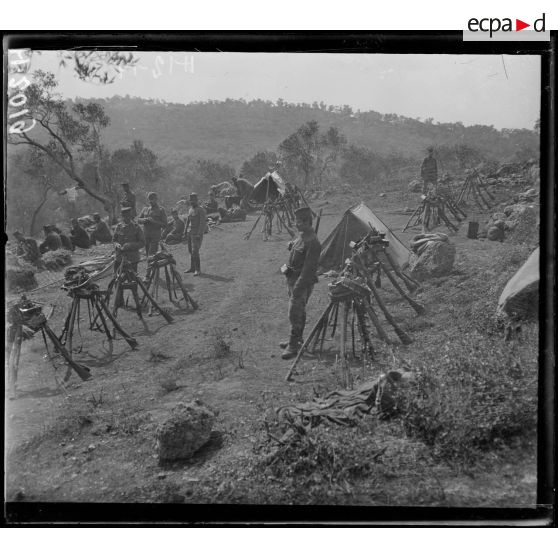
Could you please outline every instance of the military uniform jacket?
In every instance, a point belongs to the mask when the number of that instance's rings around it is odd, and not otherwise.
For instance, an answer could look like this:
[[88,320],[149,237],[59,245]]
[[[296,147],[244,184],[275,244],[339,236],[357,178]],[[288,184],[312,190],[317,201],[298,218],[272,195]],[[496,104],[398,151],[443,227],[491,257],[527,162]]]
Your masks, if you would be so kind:
[[[144,236],[141,227],[132,221],[130,224],[120,223],[116,226],[113,237],[113,242],[122,245],[122,254],[132,263],[137,263],[140,259],[140,255],[139,250],[145,245]],[[120,259],[117,253],[117,260]]]
[[294,242],[291,249],[288,266],[293,270],[288,278],[289,283],[301,286],[307,286],[312,285],[318,282],[317,273],[321,251],[321,245],[313,231],[309,231],[300,235]]
[[149,219],[149,221],[143,223],[144,233],[145,238],[154,239],[159,239],[161,235],[161,231],[167,227],[167,217],[164,208],[158,205],[154,207],[148,206],[143,208],[138,219]]
[[189,226],[190,234],[193,236],[203,236],[207,229],[207,219],[205,210],[199,206],[195,208],[190,207],[188,214],[187,222],[187,226]]
[[127,193],[125,192],[120,199],[120,203],[121,207],[129,207],[132,209],[131,214],[132,220],[137,216],[136,207],[136,196],[131,191]]
[[422,164],[421,169],[421,175],[422,179],[426,182],[436,182],[438,173],[437,170],[437,163],[435,157],[430,156],[425,158]]

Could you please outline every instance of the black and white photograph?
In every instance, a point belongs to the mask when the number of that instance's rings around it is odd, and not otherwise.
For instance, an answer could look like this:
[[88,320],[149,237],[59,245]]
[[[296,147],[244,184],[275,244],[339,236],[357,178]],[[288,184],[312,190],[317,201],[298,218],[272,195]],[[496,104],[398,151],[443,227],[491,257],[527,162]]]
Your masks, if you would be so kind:
[[312,506],[345,509],[535,509],[540,502],[541,433],[540,404],[544,315],[539,296],[547,173],[541,166],[541,130],[547,129],[540,93],[546,67],[536,50],[432,51],[340,47],[295,49],[253,44],[241,49],[243,37],[201,48],[141,44],[128,35],[100,47],[76,35],[76,47],[30,43],[21,34],[15,44],[5,43],[5,498],[7,503],[171,505],[193,517],[192,504],[241,507]]

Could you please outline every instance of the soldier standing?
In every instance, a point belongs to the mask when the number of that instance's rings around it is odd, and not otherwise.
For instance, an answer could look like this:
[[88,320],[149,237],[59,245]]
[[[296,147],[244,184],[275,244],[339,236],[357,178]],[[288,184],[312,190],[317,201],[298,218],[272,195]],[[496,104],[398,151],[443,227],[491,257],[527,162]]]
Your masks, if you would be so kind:
[[437,166],[437,162],[433,155],[434,148],[430,147],[427,149],[428,155],[424,160],[421,166],[421,177],[423,181],[423,188],[422,193],[425,194],[428,192],[428,186],[431,185],[436,188],[437,183],[438,173]]
[[168,223],[166,214],[164,208],[158,205],[157,195],[151,191],[148,195],[149,206],[143,208],[138,218],[138,223],[143,225],[145,243],[146,255],[148,257],[158,251],[162,231],[166,228]]
[[205,210],[199,206],[197,193],[191,193],[189,197],[190,203],[190,208],[188,214],[186,226],[186,230],[189,231],[188,238],[188,249],[191,256],[190,268],[185,273],[194,273],[194,276],[199,276],[201,272],[200,251],[204,235],[207,229],[207,220]]
[[309,207],[303,207],[295,210],[295,224],[300,233],[298,238],[290,244],[289,264],[283,266],[282,270],[286,277],[289,297],[289,308],[288,313],[291,326],[289,341],[280,343],[280,347],[285,349],[281,356],[284,360],[296,357],[303,341],[303,333],[306,321],[306,305],[315,285],[318,281],[317,272],[321,250],[321,245],[312,227],[312,213]]
[[137,273],[137,269],[140,258],[139,250],[144,246],[144,236],[140,226],[132,221],[132,208],[122,206],[121,211],[122,222],[117,225],[114,232],[113,239],[115,246],[116,253],[115,262],[115,271],[120,267],[123,257],[129,262],[133,270]]
[[136,198],[135,194],[131,191],[130,186],[128,182],[123,182],[121,185],[123,192],[120,198],[120,204],[121,208],[126,207],[131,209],[132,219],[135,219],[136,215],[137,215],[136,210]]

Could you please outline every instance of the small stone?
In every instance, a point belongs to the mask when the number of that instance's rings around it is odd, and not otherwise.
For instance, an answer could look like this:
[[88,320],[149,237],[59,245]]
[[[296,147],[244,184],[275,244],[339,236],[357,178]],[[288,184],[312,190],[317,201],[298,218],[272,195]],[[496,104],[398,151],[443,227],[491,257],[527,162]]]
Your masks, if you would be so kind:
[[92,451],[96,449],[96,446],[94,444],[90,444],[87,449],[89,450],[87,451]]
[[165,479],[167,476],[167,474],[162,472],[157,474],[157,478],[161,479]]
[[271,354],[270,357],[270,358],[274,358],[277,356],[275,354]]

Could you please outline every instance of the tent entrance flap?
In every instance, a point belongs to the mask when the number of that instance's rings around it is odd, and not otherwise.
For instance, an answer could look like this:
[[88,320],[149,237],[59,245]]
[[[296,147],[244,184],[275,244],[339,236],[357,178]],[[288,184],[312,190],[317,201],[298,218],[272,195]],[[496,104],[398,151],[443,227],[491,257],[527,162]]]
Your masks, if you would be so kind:
[[361,202],[347,210],[339,223],[322,244],[322,250],[320,260],[320,267],[323,271],[342,267],[346,258],[350,257],[351,253],[350,242],[358,240],[370,231],[370,225],[380,232],[385,234],[389,244],[387,251],[398,266],[403,269],[407,266],[410,254],[407,248],[381,219],[367,206]]

